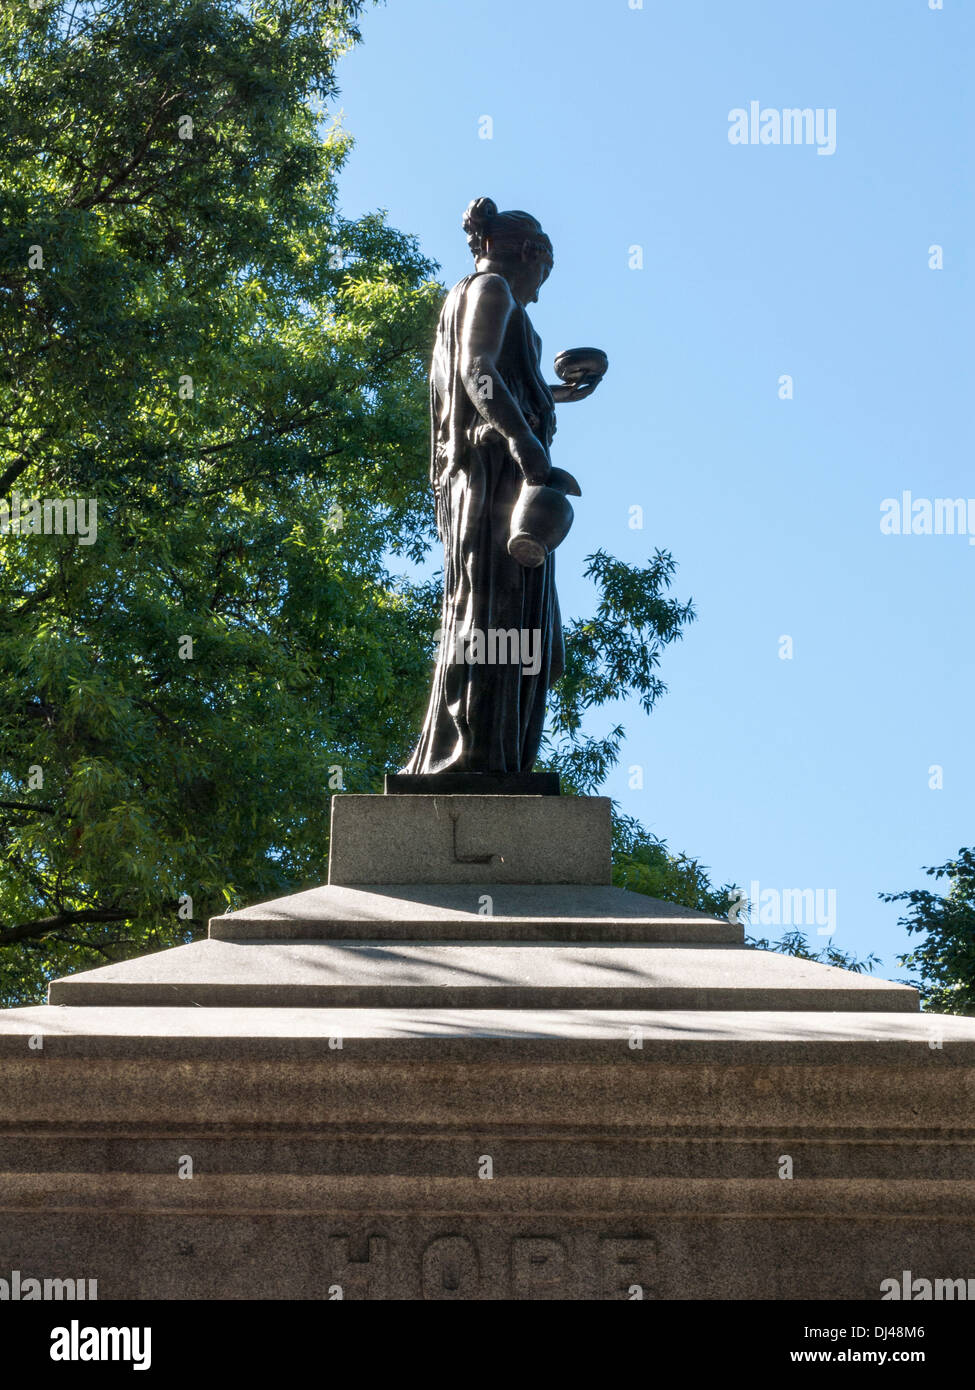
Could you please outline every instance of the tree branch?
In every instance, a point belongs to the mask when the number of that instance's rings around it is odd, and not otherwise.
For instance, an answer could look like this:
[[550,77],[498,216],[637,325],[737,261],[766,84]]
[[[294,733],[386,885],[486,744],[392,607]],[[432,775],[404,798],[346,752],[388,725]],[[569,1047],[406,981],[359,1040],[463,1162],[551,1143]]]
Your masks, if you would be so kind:
[[65,926],[81,923],[94,922],[111,922],[128,920],[132,916],[131,912],[120,910],[110,910],[89,909],[74,912],[68,911],[51,917],[41,918],[13,927],[0,929],[0,946],[49,934]]

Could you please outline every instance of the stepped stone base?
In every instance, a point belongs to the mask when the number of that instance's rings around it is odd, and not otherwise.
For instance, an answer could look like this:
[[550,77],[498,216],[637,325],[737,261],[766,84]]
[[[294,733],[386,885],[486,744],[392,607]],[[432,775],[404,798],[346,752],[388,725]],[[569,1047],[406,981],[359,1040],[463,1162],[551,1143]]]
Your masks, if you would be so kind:
[[[741,926],[608,886],[608,806],[568,797],[397,797],[333,799],[332,865],[339,882],[213,919],[208,940],[52,982],[49,1005],[0,1013],[0,1276],[97,1278],[99,1298],[630,1299],[880,1299],[883,1280],[975,1278],[975,1020],[918,1013],[916,992],[902,986],[744,947]],[[409,851],[432,879],[419,884],[403,873]],[[553,882],[521,882],[534,855]],[[355,881],[384,862],[396,878]]]
[[170,1005],[254,1007],[279,1006],[343,1008],[660,1009],[865,1009],[885,1011],[917,1011],[917,994],[910,988],[740,945],[596,945],[589,943],[555,945],[479,942],[460,944],[401,942],[238,942],[209,940],[91,971],[51,983],[49,994],[51,1004],[166,1006]]
[[414,940],[668,942],[744,944],[743,926],[696,911],[605,885],[510,885],[484,881],[461,885],[367,885],[357,888],[328,885],[210,919],[210,938],[230,940]]
[[[969,1020],[858,1013],[519,1012],[47,1007],[11,1011],[0,1018],[0,1269],[98,1279],[100,1298],[325,1298],[336,1284],[348,1298],[628,1298],[637,1285],[645,1298],[879,1298],[881,1281],[909,1269],[926,1277],[971,1276],[975,1233],[975,1030]],[[194,1176],[178,1177],[190,1157]],[[787,1156],[794,1176],[780,1177]]]

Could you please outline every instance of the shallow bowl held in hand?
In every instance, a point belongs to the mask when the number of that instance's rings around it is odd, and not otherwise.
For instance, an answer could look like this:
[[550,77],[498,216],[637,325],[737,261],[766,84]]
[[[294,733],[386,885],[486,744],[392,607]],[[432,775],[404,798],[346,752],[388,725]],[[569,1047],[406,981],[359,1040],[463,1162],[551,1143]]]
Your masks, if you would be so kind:
[[546,483],[541,485],[524,483],[513,510],[507,548],[509,553],[518,563],[527,568],[539,567],[566,536],[572,524],[574,512],[566,494],[581,495],[581,490],[575,479],[565,470],[553,468]]
[[568,384],[577,386],[601,379],[608,369],[608,358],[605,352],[597,348],[587,347],[562,350],[555,357],[554,368],[557,375]]

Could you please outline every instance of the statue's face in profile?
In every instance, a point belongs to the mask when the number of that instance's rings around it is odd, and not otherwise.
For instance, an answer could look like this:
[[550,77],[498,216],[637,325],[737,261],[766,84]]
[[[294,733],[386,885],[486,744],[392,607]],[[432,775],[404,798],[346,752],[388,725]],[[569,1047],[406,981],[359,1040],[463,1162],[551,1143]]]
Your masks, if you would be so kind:
[[549,276],[553,266],[553,262],[546,258],[544,258],[530,263],[532,269],[535,273],[535,279],[534,292],[529,302],[537,302],[538,296],[538,292]]
[[539,291],[551,272],[553,261],[547,257],[536,257],[526,260],[493,257],[490,239],[486,241],[484,247],[485,254],[476,262],[478,270],[491,272],[502,275],[507,281],[515,298],[523,305],[537,302]]

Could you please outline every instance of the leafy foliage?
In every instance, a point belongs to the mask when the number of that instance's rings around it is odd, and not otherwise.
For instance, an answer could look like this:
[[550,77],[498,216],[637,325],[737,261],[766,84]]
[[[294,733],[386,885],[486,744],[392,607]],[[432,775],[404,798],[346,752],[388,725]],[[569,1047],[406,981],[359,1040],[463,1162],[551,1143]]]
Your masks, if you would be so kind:
[[746,934],[746,944],[761,949],[774,951],[806,960],[818,962],[857,973],[871,973],[880,963],[880,958],[871,952],[865,958],[858,958],[855,953],[846,952],[831,942],[818,951],[811,950],[806,936],[798,927],[785,932],[778,941],[773,942],[768,938],[752,938]]
[[210,913],[323,876],[326,859],[328,788],[369,789],[406,751],[421,705],[436,614],[436,586],[392,583],[383,559],[391,550],[421,556],[429,543],[425,360],[442,291],[416,245],[375,215],[351,223],[336,212],[336,177],[350,145],[339,129],[320,130],[320,101],[334,95],[334,59],[355,37],[356,4],[277,0],[243,6],[228,0],[110,0],[96,4],[7,5],[0,21],[0,116],[6,140],[0,183],[0,488],[5,498],[95,498],[98,535],[0,535],[0,947],[0,1002],[34,996],[54,973],[185,940]]
[[594,580],[599,592],[595,616],[565,624],[566,661],[564,675],[551,691],[547,734],[543,746],[544,766],[559,773],[566,787],[577,794],[592,794],[618,760],[626,730],[618,724],[600,739],[583,731],[584,716],[591,709],[635,694],[647,715],[667,688],[657,674],[663,647],[683,636],[684,627],[695,619],[694,606],[665,596],[677,567],[669,552],[657,550],[646,567],[631,566],[600,551],[587,557],[585,576]]
[[975,1016],[975,849],[960,848],[956,857],[939,866],[925,868],[925,872],[936,880],[947,880],[947,893],[941,894],[925,889],[908,890],[895,894],[880,894],[882,902],[908,902],[908,912],[897,921],[911,933],[924,933],[924,938],[914,950],[898,958],[901,965],[920,974],[920,979],[910,980],[919,989],[923,1005],[936,1012]]
[[644,827],[634,818],[624,815],[617,810],[614,815],[613,832],[613,881],[616,886],[719,916],[725,916],[733,888],[732,884],[717,888],[711,881],[708,870],[695,859],[683,853],[674,854],[669,851],[666,843]]

